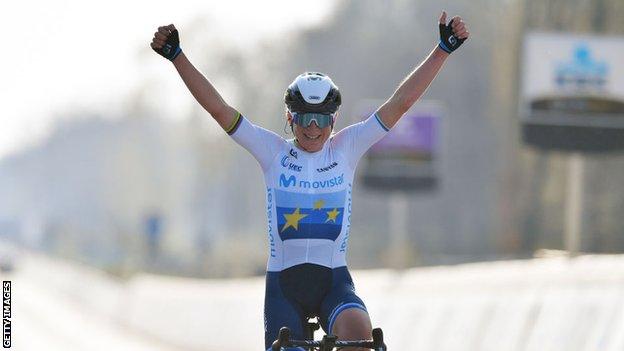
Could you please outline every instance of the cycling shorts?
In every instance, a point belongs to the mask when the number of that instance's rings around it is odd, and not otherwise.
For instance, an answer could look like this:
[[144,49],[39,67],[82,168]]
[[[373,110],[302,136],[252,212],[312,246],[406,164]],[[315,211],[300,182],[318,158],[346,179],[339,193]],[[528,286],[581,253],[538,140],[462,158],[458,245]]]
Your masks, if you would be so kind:
[[322,328],[327,334],[331,333],[333,325],[338,315],[343,311],[350,308],[357,308],[366,312],[366,308],[363,302],[355,293],[355,289],[350,275],[346,266],[332,268],[307,263],[294,266],[279,272],[267,272],[264,313],[265,335],[265,350],[270,348],[273,341],[277,339],[280,328],[285,326],[290,329],[292,339],[303,340],[305,335],[304,328],[308,318],[317,317]]

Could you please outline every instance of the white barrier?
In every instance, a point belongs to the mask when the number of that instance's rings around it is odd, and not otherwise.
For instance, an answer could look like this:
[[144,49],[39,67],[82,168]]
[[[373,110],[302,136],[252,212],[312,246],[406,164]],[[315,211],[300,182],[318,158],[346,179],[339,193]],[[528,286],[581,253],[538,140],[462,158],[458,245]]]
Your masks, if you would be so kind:
[[[388,345],[403,350],[612,350],[624,350],[624,256],[586,256],[572,260],[556,259],[476,264],[426,269],[416,269],[396,277],[397,281],[385,296],[376,295],[367,300],[372,317],[386,330]],[[368,280],[361,271],[359,280],[372,284],[360,289],[364,295],[375,291],[374,282],[380,278]]]
[[[618,256],[583,256],[570,260],[563,258],[472,264],[447,267],[419,268],[399,272],[386,270],[352,272],[358,293],[366,302],[375,326],[382,326],[390,350],[512,350],[541,351],[624,350],[624,255]],[[142,275],[122,284],[91,270],[64,267],[65,273],[54,263],[46,263],[47,271],[38,273],[40,279],[47,280],[46,286],[60,291],[68,297],[80,303],[88,310],[123,324],[127,329],[158,339],[181,350],[260,350],[263,343],[262,307],[264,294],[264,278],[256,278],[229,280],[201,280]]]

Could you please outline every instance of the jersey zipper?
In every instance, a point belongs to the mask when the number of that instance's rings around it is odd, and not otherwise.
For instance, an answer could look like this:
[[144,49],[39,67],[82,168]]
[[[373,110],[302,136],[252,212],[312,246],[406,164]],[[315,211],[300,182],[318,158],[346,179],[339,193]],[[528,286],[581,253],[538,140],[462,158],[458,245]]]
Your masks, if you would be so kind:
[[[309,156],[306,161],[306,174],[309,182],[310,180],[311,182],[311,173],[310,171],[312,167],[311,166],[311,162]],[[306,263],[309,263],[309,255],[310,239],[308,238],[306,242],[306,260],[305,258]]]

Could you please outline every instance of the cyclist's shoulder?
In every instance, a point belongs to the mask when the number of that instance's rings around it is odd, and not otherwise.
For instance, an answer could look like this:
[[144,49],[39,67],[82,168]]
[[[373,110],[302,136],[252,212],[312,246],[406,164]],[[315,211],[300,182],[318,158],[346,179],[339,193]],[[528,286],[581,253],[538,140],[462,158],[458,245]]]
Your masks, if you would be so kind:
[[273,147],[281,146],[285,146],[289,143],[285,138],[268,128],[241,115],[241,123],[245,126],[242,128],[238,128],[245,131],[241,134],[245,134],[249,138],[256,139],[256,142],[265,144],[270,145]]

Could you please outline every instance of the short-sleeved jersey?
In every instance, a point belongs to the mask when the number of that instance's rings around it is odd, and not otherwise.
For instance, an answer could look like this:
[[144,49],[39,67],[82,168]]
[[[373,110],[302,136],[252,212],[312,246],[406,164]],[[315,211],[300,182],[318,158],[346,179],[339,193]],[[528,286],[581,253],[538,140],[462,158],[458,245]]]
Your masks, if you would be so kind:
[[269,255],[267,271],[277,272],[299,264],[312,263],[331,268],[346,266],[346,251],[350,232],[351,196],[354,172],[359,159],[372,145],[383,137],[388,130],[376,113],[365,120],[345,128],[328,139],[320,151],[312,153],[299,149],[293,140],[287,140],[272,132],[253,124],[240,114],[228,132],[235,141],[251,153],[259,163],[263,171],[266,185],[266,210],[268,222]]

